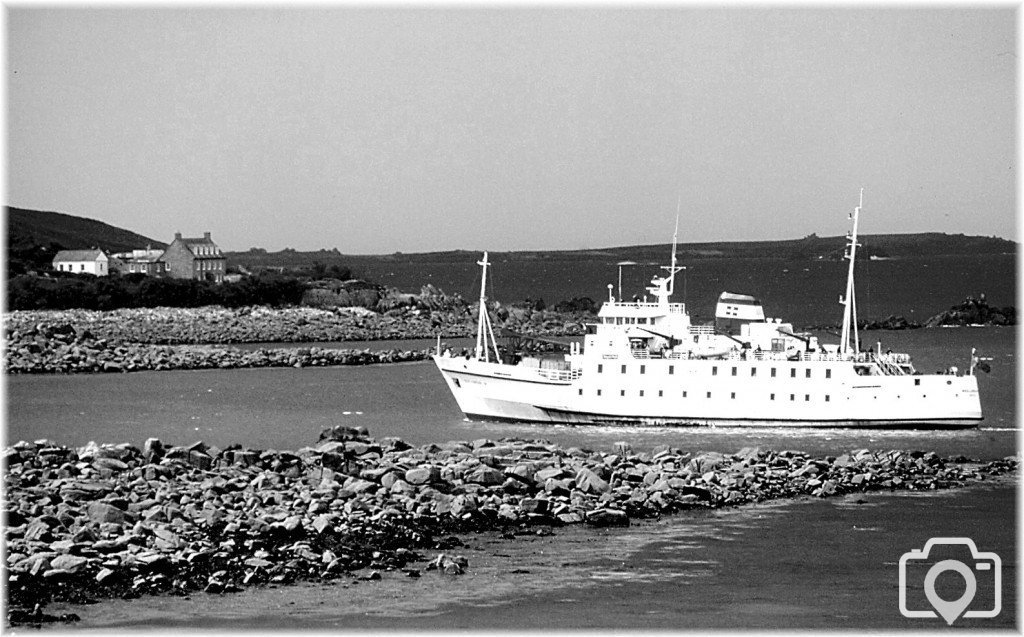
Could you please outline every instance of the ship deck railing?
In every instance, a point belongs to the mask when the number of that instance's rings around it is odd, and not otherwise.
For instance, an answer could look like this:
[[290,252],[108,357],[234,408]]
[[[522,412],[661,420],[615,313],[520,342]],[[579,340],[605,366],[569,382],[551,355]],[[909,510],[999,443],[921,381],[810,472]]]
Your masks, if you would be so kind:
[[632,358],[642,360],[653,358],[662,358],[672,360],[694,360],[714,358],[719,360],[742,361],[780,361],[803,362],[850,362],[866,365],[877,365],[885,375],[905,375],[911,364],[910,355],[903,353],[886,353],[864,352],[855,354],[821,351],[787,352],[781,351],[738,349],[715,355],[703,355],[693,352],[667,352],[653,353],[647,349],[635,349],[630,351]]

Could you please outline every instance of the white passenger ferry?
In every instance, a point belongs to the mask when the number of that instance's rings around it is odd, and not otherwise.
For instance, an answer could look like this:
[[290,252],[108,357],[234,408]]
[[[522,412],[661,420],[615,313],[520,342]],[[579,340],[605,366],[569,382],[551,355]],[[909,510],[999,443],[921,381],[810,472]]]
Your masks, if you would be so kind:
[[654,301],[624,301],[609,295],[583,340],[556,358],[502,353],[497,346],[486,307],[487,252],[479,263],[483,270],[476,348],[468,357],[439,352],[433,357],[463,413],[471,419],[583,424],[848,427],[915,427],[952,428],[975,427],[982,419],[974,352],[966,374],[951,366],[945,373],[921,374],[915,370],[908,354],[860,350],[853,280],[860,204],[851,215],[853,223],[845,256],[849,261],[840,343],[827,344],[810,335],[795,333],[792,324],[766,317],[757,298],[725,292],[719,297],[714,325],[693,325],[684,303],[670,302],[676,272],[676,236],[666,276],[653,278],[648,290]]

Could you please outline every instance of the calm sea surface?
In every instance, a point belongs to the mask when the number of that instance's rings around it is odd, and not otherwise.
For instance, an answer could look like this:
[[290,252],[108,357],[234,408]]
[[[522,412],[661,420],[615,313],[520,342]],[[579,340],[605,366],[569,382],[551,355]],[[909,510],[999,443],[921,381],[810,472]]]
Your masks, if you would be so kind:
[[[426,577],[414,580],[387,574],[382,581],[251,590],[237,595],[137,599],[70,608],[84,619],[69,629],[367,629],[744,628],[941,628],[941,620],[907,620],[898,613],[898,566],[900,554],[922,546],[929,537],[971,536],[981,550],[1002,556],[1002,613],[993,620],[961,620],[957,624],[975,628],[1016,626],[1016,486],[1011,480],[963,490],[924,494],[880,494],[824,500],[807,499],[679,516],[618,530],[558,529],[554,536],[504,540],[488,534],[469,538],[470,571],[460,578]],[[142,443],[149,436],[173,445],[201,441],[221,446],[236,443],[255,448],[295,449],[314,444],[322,428],[337,424],[367,426],[373,436],[398,436],[414,444],[513,436],[606,450],[622,439],[641,451],[665,443],[687,450],[734,452],[747,445],[833,455],[855,449],[922,449],[988,460],[1017,452],[1016,332],[1015,328],[958,328],[864,333],[864,342],[913,354],[919,371],[968,366],[971,346],[992,359],[992,373],[979,376],[985,421],[979,429],[954,432],[704,428],[600,428],[477,423],[465,421],[432,363],[329,368],[229,370],[61,376],[13,376],[7,378],[7,441],[44,438],[75,446],[94,441]],[[993,604],[990,585],[971,608]]]

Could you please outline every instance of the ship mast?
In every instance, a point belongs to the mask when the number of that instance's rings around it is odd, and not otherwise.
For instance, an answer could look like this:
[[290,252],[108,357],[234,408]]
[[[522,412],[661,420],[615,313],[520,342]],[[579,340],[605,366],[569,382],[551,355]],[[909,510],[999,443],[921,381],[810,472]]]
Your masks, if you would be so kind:
[[[677,242],[681,200],[681,196],[677,201],[677,214],[673,239],[670,266],[662,266],[660,268],[668,271],[667,276],[660,279],[655,278],[652,282],[653,286],[648,289],[658,297],[660,303],[668,303],[668,298],[674,293],[674,282],[675,274],[684,268],[677,266]],[[667,286],[661,285],[667,282]]]
[[863,204],[863,188],[861,188],[859,203],[850,217],[853,221],[852,231],[848,236],[849,242],[845,256],[849,261],[848,277],[845,296],[840,299],[840,303],[844,306],[844,310],[840,349],[841,354],[849,354],[852,346],[853,353],[859,352],[859,340],[857,330],[857,322],[854,281],[854,271],[857,240],[859,213]]
[[488,262],[488,255],[485,250],[482,261],[476,263],[482,267],[481,289],[479,303],[478,330],[475,351],[475,358],[489,363],[489,351],[487,345],[488,334],[494,350],[495,362],[500,363],[500,357],[487,310],[485,290],[486,286]]

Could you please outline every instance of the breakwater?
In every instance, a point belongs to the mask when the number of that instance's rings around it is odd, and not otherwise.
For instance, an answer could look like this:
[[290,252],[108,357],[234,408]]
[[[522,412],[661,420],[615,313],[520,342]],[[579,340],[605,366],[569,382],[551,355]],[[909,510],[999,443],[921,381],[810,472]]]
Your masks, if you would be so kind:
[[560,525],[625,526],[633,520],[680,512],[802,496],[824,497],[880,490],[930,490],[961,486],[1016,470],[1016,457],[985,463],[921,452],[859,450],[837,456],[814,457],[800,452],[745,448],[733,454],[687,452],[667,445],[636,454],[626,442],[605,452],[519,439],[460,441],[414,447],[396,438],[372,439],[365,430],[338,427],[325,431],[316,446],[287,451],[211,447],[202,443],[169,447],[152,438],[140,448],[123,444],[70,448],[47,441],[21,442],[3,451],[7,524],[5,528],[9,622],[43,622],[45,603],[56,600],[80,601],[161,593],[230,592],[249,586],[342,578],[376,579],[386,570],[414,578],[433,568],[451,577],[473,566],[458,554],[459,532],[498,531],[510,538],[522,533],[545,533]]
[[[122,372],[179,369],[220,369],[254,367],[294,367],[367,364],[424,360],[430,356],[430,350],[401,350],[383,347],[379,350],[307,348],[266,348],[245,352],[216,345],[253,342],[296,342],[415,339],[467,337],[475,333],[475,321],[468,314],[403,308],[380,314],[359,308],[332,309],[255,307],[232,309],[211,306],[199,308],[124,309],[106,312],[88,310],[20,311],[5,314],[6,373]],[[513,308],[498,308],[496,326],[535,336],[558,336],[583,334],[585,317],[579,313],[568,314]]]
[[279,348],[265,348],[249,351],[206,345],[160,345],[119,342],[97,337],[88,330],[80,332],[68,324],[52,325],[41,322],[23,331],[8,331],[5,372],[11,374],[52,373],[82,373],[209,369],[359,365],[426,360],[430,355],[430,350],[403,350],[395,349],[373,350],[306,348],[289,349]]
[[[379,314],[362,308],[339,308],[328,310],[304,307],[288,308],[251,307],[231,308],[208,306],[196,308],[139,308],[108,311],[80,310],[38,310],[9,312],[4,316],[7,333],[26,332],[41,323],[72,326],[76,331],[89,333],[97,338],[122,343],[159,344],[212,344],[286,342],[316,342],[414,339],[434,338],[439,334],[446,338],[473,336],[476,330],[475,305],[465,312],[424,310],[406,307]],[[540,336],[584,334],[583,315],[499,307],[494,313],[497,317],[495,326]]]

